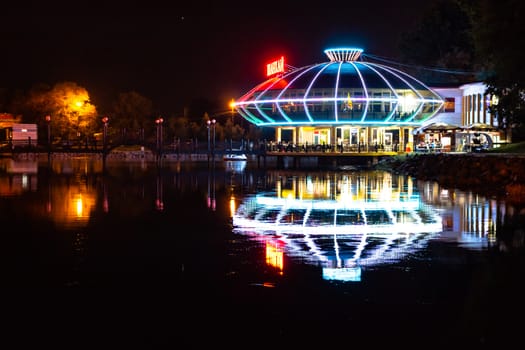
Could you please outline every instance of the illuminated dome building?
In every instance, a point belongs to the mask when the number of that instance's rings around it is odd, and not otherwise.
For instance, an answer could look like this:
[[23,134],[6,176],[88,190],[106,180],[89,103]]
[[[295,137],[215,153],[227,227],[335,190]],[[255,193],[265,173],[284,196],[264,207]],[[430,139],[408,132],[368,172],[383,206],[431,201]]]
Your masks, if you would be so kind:
[[401,151],[412,146],[413,130],[419,127],[440,110],[444,102],[439,95],[420,81],[397,69],[381,64],[366,62],[360,59],[362,49],[354,48],[336,48],[324,50],[330,61],[284,71],[284,57],[273,63],[272,67],[280,69],[268,69],[270,73],[277,72],[242,96],[234,104],[234,109],[248,121],[258,126],[275,127],[275,141],[292,142],[296,144],[357,146],[384,145],[386,149],[398,146]]

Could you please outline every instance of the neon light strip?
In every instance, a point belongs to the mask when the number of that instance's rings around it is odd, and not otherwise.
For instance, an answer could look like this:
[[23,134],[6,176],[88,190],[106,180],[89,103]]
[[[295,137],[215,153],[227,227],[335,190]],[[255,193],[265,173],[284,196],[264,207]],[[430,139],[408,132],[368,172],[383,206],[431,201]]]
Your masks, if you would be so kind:
[[[316,99],[308,99],[307,96],[311,90],[312,86],[318,77],[328,66],[332,64],[333,63],[331,63],[324,65],[324,67],[320,70],[319,70],[310,83],[304,94],[303,99],[303,104],[305,112],[308,118],[311,122],[315,122],[310,114],[306,101],[316,101]],[[317,68],[320,65],[316,65]]]
[[358,48],[332,48],[324,50],[324,53],[328,56],[331,61],[356,61],[359,57],[363,51],[362,49]]
[[[270,79],[265,81],[258,85],[252,89],[246,94],[242,96],[239,100],[235,102],[234,101],[234,106],[247,105],[253,104],[251,100],[248,100],[247,103],[243,103],[247,98],[248,96],[252,96],[256,93],[255,92],[259,91],[260,87],[267,83],[270,80],[276,78],[272,78]],[[256,104],[255,107],[261,115],[265,118],[271,123],[275,123],[274,119],[267,116],[259,110],[259,109]],[[255,115],[251,114],[245,107],[244,109],[245,112],[250,115],[254,118],[260,120],[260,118],[256,118]],[[240,99],[241,102],[239,102]],[[262,124],[257,124],[260,125]]]
[[[331,124],[329,125],[334,127],[341,126],[347,126],[351,125],[362,126],[406,126],[417,127],[421,126],[421,122],[399,122],[391,123],[393,122],[386,123],[388,122],[371,121],[359,122],[361,121],[349,123],[348,121],[343,122],[325,122]],[[260,126],[270,127],[281,126],[312,126],[314,123],[310,122],[296,122],[290,123],[286,122],[280,123],[272,123],[265,122],[255,125]],[[322,124],[324,121],[316,121],[316,123]]]
[[[296,99],[292,98],[290,99],[285,99],[281,100],[277,99],[271,99],[255,101],[238,102],[235,104],[239,106],[248,105],[252,105],[268,103],[298,102],[302,102],[305,100],[300,98]],[[368,98],[353,98],[352,101],[361,101],[365,102],[374,101],[395,102],[398,101],[394,98],[383,98],[385,97],[373,98],[375,97]],[[311,98],[306,100],[309,101],[328,102],[333,101],[344,101],[347,99],[344,97],[339,98],[329,97],[320,97],[318,98]],[[440,103],[442,100],[430,99],[423,98],[414,98],[414,102],[429,103]]]
[[362,62],[361,64],[367,67],[379,75],[388,86],[396,97],[395,101],[395,107],[391,110],[390,114],[386,117],[385,122],[387,122],[391,120],[399,104],[399,96],[396,91],[392,86],[389,81],[385,78],[383,74],[381,74],[378,70],[373,67],[373,65]]
[[337,99],[338,95],[339,86],[341,67],[342,69],[342,61],[339,65],[337,75],[335,88],[334,99],[334,111],[335,121],[337,122],[339,121],[338,116],[338,105],[337,107],[338,101]]
[[370,210],[374,210],[388,208],[392,210],[417,210],[420,204],[419,197],[412,196],[414,197],[412,199],[403,201],[376,201],[372,202],[360,200],[354,200],[346,202],[331,200],[316,200],[306,201],[299,199],[271,197],[263,195],[257,195],[254,200],[257,205],[268,207],[275,207],[298,208],[302,209],[309,208],[335,210],[335,209]]
[[[347,120],[343,124],[373,124],[384,125],[389,124],[395,112],[399,107],[399,96],[385,77],[379,72],[379,68],[383,69],[407,84],[419,98],[414,99],[414,102],[419,103],[419,107],[409,118],[402,122],[394,122],[398,125],[417,125],[422,123],[422,121],[414,122],[415,116],[420,113],[425,103],[433,104],[435,103],[440,104],[425,120],[430,118],[437,113],[444,102],[435,92],[416,79],[398,70],[393,71],[384,65],[370,64],[364,64],[378,74],[386,83],[396,97],[397,98],[369,98],[368,91],[364,85],[364,79],[354,63],[354,68],[358,73],[364,87],[366,99],[354,99],[357,101],[365,101],[366,105],[361,121],[349,123]],[[336,98],[339,87],[340,75],[340,69],[336,81],[336,95],[333,97],[321,98],[285,99],[278,99],[283,93],[282,91],[277,99],[262,100],[262,98],[267,91],[280,80],[277,79],[263,91],[260,94],[256,100],[248,100],[249,93],[235,103],[236,106],[241,106],[254,105],[256,109],[268,122],[266,123],[244,108],[245,113],[250,116],[254,120],[258,120],[255,125],[310,125],[314,123],[324,122],[322,120],[314,120],[307,107],[304,112],[308,116],[309,122],[295,122],[285,114],[280,105],[287,102],[301,102],[304,106],[309,102],[334,102],[334,110],[335,122],[331,120],[324,121],[336,125],[339,125],[337,102],[345,100],[342,98]],[[391,102],[395,103],[395,107],[390,113],[385,120],[381,121],[369,122],[365,121],[367,111],[371,101]],[[263,103],[274,103],[277,105],[279,112],[287,122],[285,123],[278,123],[261,109],[259,105]],[[400,74],[415,80],[429,91],[429,92],[438,99],[431,99],[425,98],[410,84]],[[303,70],[299,76],[294,77],[293,81],[303,74],[320,65],[312,65]],[[289,91],[290,82],[285,89]],[[251,93],[258,90],[254,88]],[[320,73],[316,74],[316,80]],[[376,69],[370,66],[376,66]],[[312,82],[309,89],[311,89]]]
[[234,215],[232,219],[237,231],[246,230],[268,231],[271,230],[281,234],[287,233],[294,234],[301,234],[314,236],[333,235],[351,236],[367,234],[371,237],[397,236],[400,235],[404,236],[407,232],[411,234],[424,233],[438,233],[443,231],[442,222],[439,217],[435,217],[436,222],[423,224],[415,223],[410,224],[404,223],[391,223],[379,225],[329,225],[304,226],[302,225],[281,225],[271,222],[260,221],[256,219],[247,219],[238,215]]
[[[254,102],[258,102],[270,88],[274,86],[278,81],[282,80],[282,78],[276,78],[274,82],[271,84],[269,84],[267,88],[259,93]],[[275,120],[267,115],[259,106],[258,103],[253,104],[259,113],[261,115],[268,120],[272,121],[270,122],[275,122]],[[263,102],[261,103],[268,103],[268,100],[262,100]]]
[[[367,242],[367,238],[368,238],[367,234],[363,234],[359,243],[356,250],[355,249],[354,257],[351,261],[357,262],[361,257],[362,253],[365,249]],[[388,238],[393,240],[393,237],[390,238]]]
[[356,64],[352,62],[350,62],[358,74],[359,77],[362,85],[363,90],[365,94],[365,106],[362,117],[361,118],[361,122],[364,122],[365,119],[368,111],[369,103],[369,97],[366,85],[360,71],[357,68]]
[[[420,98],[423,98],[413,86],[409,84],[405,79],[401,78],[401,75],[408,77],[419,83],[431,93],[432,93],[437,100],[424,100],[434,103],[439,102],[439,107],[435,109],[435,110],[428,118],[424,119],[427,120],[439,112],[444,103],[440,96],[421,81],[411,76],[404,72],[394,68],[385,66],[380,64],[375,64],[375,65],[384,69],[394,75],[398,77],[403,81],[409,85]],[[423,108],[422,104],[419,109],[407,121],[413,120],[417,114]],[[399,75],[394,73],[394,71],[400,74]]]
[[[397,77],[402,81],[420,98],[415,100],[420,102],[422,98],[424,100],[423,96],[405,79],[400,75],[395,73],[390,67],[386,68],[388,67],[379,64],[375,64],[379,67],[384,69],[393,75]],[[405,121],[410,121],[414,119],[416,115],[420,112],[423,106],[422,102],[413,114]],[[414,78],[410,77],[409,75],[405,74],[405,76],[409,77],[419,82],[419,81]],[[394,71],[398,72],[403,73],[400,71],[396,70]]]
[[[278,102],[275,102],[277,106],[282,115],[284,112],[280,107],[279,103],[281,103],[281,101],[288,102],[295,102],[295,101],[304,103],[304,94],[302,99],[299,99],[279,100],[280,96],[281,97],[285,90],[288,90],[288,87],[300,77],[311,70],[317,67],[319,65],[312,65],[306,67],[292,79],[289,83],[278,96],[277,99]],[[290,118],[286,115],[285,119],[289,122],[293,122],[291,118]],[[307,115],[310,120],[310,122],[314,122],[314,121],[307,113]],[[287,76],[290,75],[289,73]]]
[[261,123],[263,123],[263,121],[258,118],[245,109],[243,108],[239,108],[241,109],[237,109],[237,112],[243,117],[250,122],[257,125]]

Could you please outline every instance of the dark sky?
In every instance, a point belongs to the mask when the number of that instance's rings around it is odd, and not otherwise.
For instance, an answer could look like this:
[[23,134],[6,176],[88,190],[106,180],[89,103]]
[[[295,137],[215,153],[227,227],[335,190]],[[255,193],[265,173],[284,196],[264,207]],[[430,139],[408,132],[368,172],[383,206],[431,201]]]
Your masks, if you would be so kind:
[[265,63],[285,54],[287,63],[296,67],[328,61],[322,50],[335,46],[359,46],[370,54],[396,59],[398,34],[411,28],[422,11],[431,1],[412,0],[355,2],[351,1],[313,1],[289,2],[285,1],[249,2],[238,4],[193,1],[194,5],[177,5],[178,1],[166,4],[157,4],[153,1],[144,1],[139,5],[132,2],[72,2],[68,5],[41,1],[34,4],[24,2],[3,4],[0,13],[0,42],[2,46],[0,57],[0,87],[25,89],[38,82],[51,84],[62,81],[72,81],[87,89],[100,112],[122,92],[135,91],[151,99],[160,113],[180,115],[193,100],[203,98],[227,105],[228,101],[239,96],[265,79]]

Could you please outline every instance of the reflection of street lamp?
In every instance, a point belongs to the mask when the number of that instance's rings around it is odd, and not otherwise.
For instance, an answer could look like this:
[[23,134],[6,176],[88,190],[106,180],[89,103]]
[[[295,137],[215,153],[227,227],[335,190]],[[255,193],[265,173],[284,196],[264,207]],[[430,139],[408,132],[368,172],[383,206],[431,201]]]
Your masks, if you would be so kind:
[[163,198],[163,189],[162,178],[160,174],[160,172],[157,177],[157,197],[155,202],[155,206],[158,211],[163,211],[164,207]]
[[109,120],[110,119],[106,116],[105,115],[102,119],[103,125],[103,154],[104,158],[106,154],[107,140],[107,124]]
[[159,158],[161,157],[162,149],[162,129],[163,119],[164,118],[160,117],[156,119],[155,122],[157,125],[157,153]]
[[51,116],[46,114],[45,119],[47,123],[47,135],[48,151],[48,155],[52,154],[51,153],[51,135],[50,128]]

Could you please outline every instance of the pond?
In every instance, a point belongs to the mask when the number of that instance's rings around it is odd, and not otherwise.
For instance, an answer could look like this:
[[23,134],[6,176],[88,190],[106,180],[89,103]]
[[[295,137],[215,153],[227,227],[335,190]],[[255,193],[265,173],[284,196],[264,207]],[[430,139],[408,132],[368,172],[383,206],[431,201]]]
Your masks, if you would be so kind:
[[435,345],[462,344],[470,346],[508,344],[520,338],[525,290],[521,282],[525,272],[523,211],[502,201],[385,171],[357,170],[316,170],[264,169],[248,161],[234,162],[104,162],[86,157],[62,159],[27,160],[0,159],[0,220],[2,224],[2,285],[7,331],[20,346],[32,344],[80,346],[203,347],[211,344],[234,347],[271,346],[311,347],[312,343],[327,345]]

